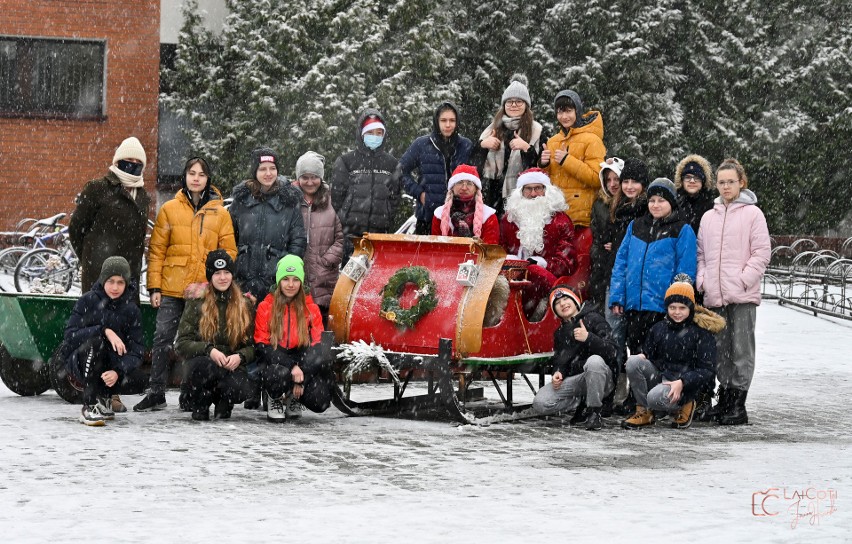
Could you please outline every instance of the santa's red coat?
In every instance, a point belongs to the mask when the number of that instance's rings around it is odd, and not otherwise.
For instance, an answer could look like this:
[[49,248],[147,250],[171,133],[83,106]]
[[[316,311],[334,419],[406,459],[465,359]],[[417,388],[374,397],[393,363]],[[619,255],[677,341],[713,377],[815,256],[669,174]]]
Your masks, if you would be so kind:
[[[542,251],[535,253],[534,256],[541,257],[547,262],[546,270],[555,277],[570,276],[575,270],[577,262],[574,243],[574,226],[572,220],[564,213],[558,212],[552,216],[551,222],[544,226],[544,246]],[[517,237],[518,227],[504,216],[500,221],[501,237],[502,243],[508,254],[518,255],[520,248],[520,242]]]

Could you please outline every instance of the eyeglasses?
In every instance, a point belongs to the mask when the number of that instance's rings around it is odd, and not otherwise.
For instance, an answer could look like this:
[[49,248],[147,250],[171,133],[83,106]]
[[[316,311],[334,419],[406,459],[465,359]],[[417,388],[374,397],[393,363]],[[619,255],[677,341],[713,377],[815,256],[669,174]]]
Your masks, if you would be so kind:
[[507,100],[505,103],[506,105],[514,107],[518,107],[525,104],[526,103],[522,100]]
[[536,193],[540,194],[544,194],[547,188],[543,185],[527,185],[522,187],[522,194],[532,194]]
[[686,182],[701,183],[701,179],[694,175],[690,174],[683,176],[683,181]]
[[722,187],[731,186],[739,184],[739,181],[717,181],[717,186]]

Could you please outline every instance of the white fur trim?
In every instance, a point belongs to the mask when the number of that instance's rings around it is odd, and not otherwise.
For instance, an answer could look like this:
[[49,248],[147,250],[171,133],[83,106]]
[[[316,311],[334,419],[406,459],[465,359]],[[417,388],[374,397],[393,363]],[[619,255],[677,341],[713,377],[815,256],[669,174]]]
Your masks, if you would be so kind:
[[361,134],[362,136],[368,132],[368,131],[376,129],[380,129],[385,130],[385,126],[382,122],[378,121],[372,121],[364,126],[361,130]]
[[550,178],[543,172],[529,172],[520,175],[517,180],[516,189],[520,190],[522,188],[527,185],[534,184],[540,184],[546,187],[551,185]]

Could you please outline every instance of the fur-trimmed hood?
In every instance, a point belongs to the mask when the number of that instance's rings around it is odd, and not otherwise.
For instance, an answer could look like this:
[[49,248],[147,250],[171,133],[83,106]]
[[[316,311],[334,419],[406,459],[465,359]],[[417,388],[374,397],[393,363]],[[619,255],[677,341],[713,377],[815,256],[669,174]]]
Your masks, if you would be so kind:
[[698,164],[704,172],[705,180],[703,189],[707,191],[712,191],[715,187],[715,180],[712,167],[708,161],[702,156],[696,154],[692,154],[687,156],[678,163],[676,167],[674,181],[676,191],[679,191],[682,187],[682,173],[687,164],[694,162]]
[[696,325],[714,334],[717,334],[726,327],[726,322],[723,317],[715,313],[700,305],[696,304],[695,306],[693,320]]

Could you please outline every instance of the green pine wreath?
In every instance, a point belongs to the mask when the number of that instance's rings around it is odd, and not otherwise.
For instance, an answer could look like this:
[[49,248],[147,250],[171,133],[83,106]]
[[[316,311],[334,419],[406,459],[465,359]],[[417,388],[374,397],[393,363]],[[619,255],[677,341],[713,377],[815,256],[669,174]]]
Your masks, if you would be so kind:
[[[438,302],[436,284],[431,278],[427,268],[419,266],[412,266],[398,270],[389,280],[382,292],[381,317],[405,328],[412,329],[420,319],[435,308]],[[405,287],[409,282],[417,285],[416,302],[409,308],[403,309],[400,304],[400,299]]]

